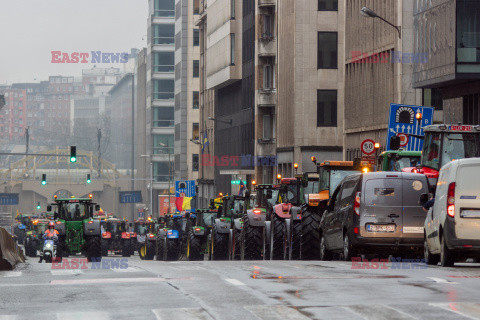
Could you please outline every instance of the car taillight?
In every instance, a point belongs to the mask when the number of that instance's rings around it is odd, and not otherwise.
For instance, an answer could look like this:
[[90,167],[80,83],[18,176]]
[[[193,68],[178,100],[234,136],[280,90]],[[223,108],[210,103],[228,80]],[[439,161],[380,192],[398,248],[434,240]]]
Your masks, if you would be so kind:
[[252,211],[254,212],[252,213],[257,214],[261,214],[261,210],[260,209],[256,209]]
[[359,192],[357,192],[355,198],[354,206],[353,207],[356,214],[359,215],[360,211],[360,205],[361,197],[361,193]]
[[172,235],[174,233],[170,231],[169,233],[168,231],[168,235]]
[[195,228],[195,231],[200,231],[202,229],[198,228]]
[[359,233],[359,228],[358,227],[354,227],[354,233],[357,234]]
[[130,239],[130,233],[124,232],[123,232],[121,236],[122,238],[126,239]]
[[154,234],[149,234],[149,238],[154,238]]
[[455,200],[455,183],[453,182],[451,183],[450,183],[448,187],[447,200],[447,212],[448,216],[453,217],[455,216],[455,204],[454,206]]
[[87,222],[90,224],[93,224],[93,220],[91,220]]
[[111,238],[111,233],[109,232],[103,232],[102,234],[102,238],[109,239],[107,238]]

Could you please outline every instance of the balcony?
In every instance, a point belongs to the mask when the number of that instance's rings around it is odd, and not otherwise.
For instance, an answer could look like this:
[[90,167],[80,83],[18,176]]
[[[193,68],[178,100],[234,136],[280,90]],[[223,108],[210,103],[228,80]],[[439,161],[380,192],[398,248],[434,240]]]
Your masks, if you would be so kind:
[[262,34],[262,35],[258,40],[258,56],[263,57],[276,56],[277,50],[277,40],[270,34]]
[[276,5],[276,0],[258,0],[258,6],[259,8],[266,7],[271,7]]
[[257,105],[260,107],[271,107],[276,105],[277,104],[277,100],[276,89],[260,89],[258,90],[257,91]]

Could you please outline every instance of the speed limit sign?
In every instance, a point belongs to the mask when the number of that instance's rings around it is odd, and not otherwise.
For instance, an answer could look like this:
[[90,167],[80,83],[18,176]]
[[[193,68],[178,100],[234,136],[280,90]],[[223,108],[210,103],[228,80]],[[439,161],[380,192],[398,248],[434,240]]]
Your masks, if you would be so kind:
[[361,144],[361,149],[363,154],[368,155],[372,155],[375,151],[375,143],[374,141],[370,139],[365,139]]

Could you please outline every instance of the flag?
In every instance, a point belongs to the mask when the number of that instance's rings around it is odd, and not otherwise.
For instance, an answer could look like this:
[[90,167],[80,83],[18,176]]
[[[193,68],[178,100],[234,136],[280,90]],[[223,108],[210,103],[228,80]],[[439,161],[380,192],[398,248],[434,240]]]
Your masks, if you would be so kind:
[[191,203],[192,197],[177,197],[176,200],[176,207],[178,211],[192,210],[191,209]]
[[207,132],[205,129],[203,140],[202,153],[202,155],[205,151],[206,147],[208,147],[209,143]]

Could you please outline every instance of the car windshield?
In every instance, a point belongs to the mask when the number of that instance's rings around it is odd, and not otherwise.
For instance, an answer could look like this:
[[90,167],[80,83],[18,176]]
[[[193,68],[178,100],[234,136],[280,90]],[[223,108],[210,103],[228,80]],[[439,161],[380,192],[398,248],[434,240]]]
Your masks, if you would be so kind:
[[138,222],[136,225],[135,223],[135,232],[140,235],[144,235],[146,234],[148,229],[146,225],[143,223],[139,224]]
[[242,213],[244,209],[244,200],[240,199],[235,199],[233,202],[233,211],[235,214]]
[[416,166],[420,159],[420,157],[416,156],[404,156],[397,159],[391,159],[389,163],[388,171],[397,171],[399,172],[404,168]]
[[307,194],[311,194],[320,192],[319,191],[319,181],[317,180],[309,180],[308,183],[307,187],[304,189],[304,193]]
[[296,203],[297,201],[296,197],[297,195],[297,185],[295,184],[293,185],[289,185],[284,189],[280,192],[280,195],[278,201],[280,203]]
[[453,134],[446,134],[443,139],[442,162],[441,166],[442,166],[453,160],[460,159],[476,157],[480,157],[480,133],[476,134],[467,134],[455,133]]
[[264,188],[266,189],[261,189],[257,190],[257,206],[261,207],[262,208],[272,208],[277,202],[279,194],[279,190],[274,189],[270,189]]
[[203,213],[203,217],[202,218],[205,226],[212,226],[213,224],[213,222],[217,215],[216,213],[211,213],[211,212],[209,213]]
[[86,218],[88,218],[88,208],[86,204],[84,203],[62,203],[60,206],[59,213],[59,217],[62,219],[69,221],[77,221],[82,220]]

